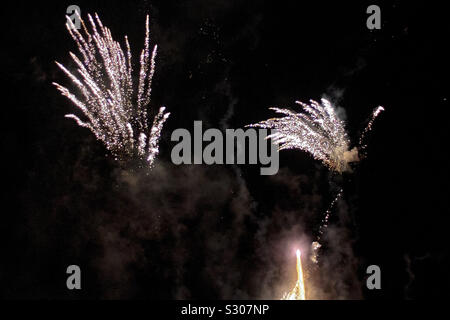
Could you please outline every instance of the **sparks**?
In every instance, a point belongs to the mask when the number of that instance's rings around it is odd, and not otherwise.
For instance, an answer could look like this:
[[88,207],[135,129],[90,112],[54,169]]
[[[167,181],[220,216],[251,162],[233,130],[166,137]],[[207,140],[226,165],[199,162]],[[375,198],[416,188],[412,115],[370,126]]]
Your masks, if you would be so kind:
[[378,107],[374,109],[368,122],[359,139],[359,147],[360,153],[364,156],[366,156],[366,151],[367,145],[365,141],[367,135],[372,129],[373,124],[375,120],[381,112],[385,110],[382,106],[378,106]]
[[[267,138],[272,138],[274,142],[280,144],[279,150],[288,149],[299,149],[308,152],[316,159],[321,161],[331,170],[339,173],[351,171],[350,163],[359,161],[359,151],[357,147],[350,149],[350,142],[345,127],[345,123],[337,115],[335,109],[327,99],[321,99],[322,104],[310,99],[310,106],[297,100],[296,103],[302,106],[304,112],[296,113],[287,109],[269,108],[278,113],[286,115],[285,117],[268,119],[248,126],[272,129],[276,129],[275,133],[271,134]],[[384,108],[379,106],[374,111],[368,125],[365,129],[360,139],[360,150],[365,148],[363,141],[365,136],[371,129],[375,119]]]
[[275,133],[271,134],[266,138],[272,138],[274,142],[280,144],[279,150],[288,149],[300,149],[309,153],[316,159],[321,161],[330,169],[340,173],[346,171],[352,171],[348,163],[359,161],[357,148],[350,149],[350,142],[347,135],[344,122],[338,118],[330,102],[326,99],[322,99],[322,105],[313,100],[310,100],[310,106],[297,100],[296,103],[302,106],[304,112],[300,113],[296,113],[287,109],[273,108],[269,108],[276,112],[286,115],[285,117],[269,119],[249,126],[272,129],[276,129]]
[[327,228],[329,223],[329,219],[332,212],[332,210],[340,198],[342,197],[343,193],[343,188],[341,188],[336,196],[333,200],[324,214],[321,222],[319,228],[318,234],[316,239],[317,240],[312,243],[311,248],[311,261],[317,264],[319,255],[319,250],[322,246],[320,242],[322,236],[324,232]]
[[296,250],[297,260],[296,268],[297,272],[297,281],[295,287],[289,292],[284,295],[283,300],[304,300],[306,299],[306,295],[304,283],[302,267],[301,260],[301,254],[300,250]]
[[88,17],[92,31],[90,32],[79,15],[84,34],[80,33],[75,27],[68,16],[66,26],[71,36],[77,45],[81,58],[70,52],[71,57],[77,66],[78,77],[61,64],[56,62],[59,68],[64,72],[80,91],[77,96],[64,87],[57,83],[53,83],[61,93],[73,102],[85,116],[86,120],[82,120],[76,115],[67,113],[66,117],[75,120],[78,125],[89,129],[106,147],[117,159],[129,158],[135,155],[144,160],[151,166],[159,151],[159,142],[162,128],[169,115],[164,107],[160,108],[149,129],[150,121],[147,115],[150,101],[151,85],[155,69],[155,60],[157,49],[155,45],[150,56],[149,35],[149,16],[146,17],[146,29],[145,44],[140,56],[140,64],[139,79],[137,85],[133,83],[130,45],[125,35],[125,41],[126,51],[122,50],[121,45],[113,39],[109,29],[103,25],[99,17],[95,13],[95,20],[88,13]]

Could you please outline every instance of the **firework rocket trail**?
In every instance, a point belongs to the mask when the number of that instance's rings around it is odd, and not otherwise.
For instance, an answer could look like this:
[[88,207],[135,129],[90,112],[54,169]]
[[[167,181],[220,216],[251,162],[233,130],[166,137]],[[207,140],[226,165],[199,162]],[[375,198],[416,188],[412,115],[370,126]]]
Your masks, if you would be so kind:
[[373,124],[375,120],[381,112],[385,110],[382,106],[378,106],[378,107],[374,109],[370,118],[367,125],[363,131],[359,139],[359,153],[363,155],[362,156],[366,157],[366,153],[365,149],[367,148],[367,143],[366,145],[365,140],[367,135],[372,129]]
[[103,25],[99,17],[95,13],[95,22],[92,16],[88,15],[92,33],[90,33],[83,20],[79,17],[84,34],[79,33],[68,16],[66,26],[71,36],[77,45],[81,58],[70,52],[70,55],[77,66],[78,77],[61,64],[56,62],[59,67],[79,89],[80,94],[75,95],[66,88],[57,83],[53,83],[61,93],[72,101],[82,112],[88,120],[84,121],[74,114],[67,114],[66,117],[74,119],[79,126],[87,128],[92,131],[96,138],[104,143],[107,149],[114,155],[116,159],[129,158],[135,155],[144,160],[151,166],[159,151],[159,142],[162,128],[170,113],[165,113],[165,108],[161,107],[154,119],[151,127],[147,113],[150,100],[152,79],[155,71],[155,61],[157,46],[155,45],[150,56],[149,35],[149,16],[146,17],[146,27],[145,44],[140,56],[140,64],[139,79],[137,84],[133,83],[132,74],[131,51],[127,36],[125,36],[125,53],[119,43],[113,39],[109,29]]
[[305,300],[306,298],[306,293],[304,283],[303,273],[301,261],[301,254],[300,250],[296,250],[297,260],[296,266],[297,274],[297,279],[295,287],[289,292],[285,294],[282,300]]
[[319,227],[318,235],[317,235],[316,239],[317,240],[312,243],[311,248],[312,248],[311,255],[311,261],[317,264],[318,262],[318,255],[319,257],[318,251],[322,245],[320,244],[321,238],[325,230],[328,226],[329,218],[331,214],[332,210],[336,204],[338,200],[342,197],[343,193],[343,189],[341,188],[333,200],[330,204],[327,210],[325,211],[324,216]]

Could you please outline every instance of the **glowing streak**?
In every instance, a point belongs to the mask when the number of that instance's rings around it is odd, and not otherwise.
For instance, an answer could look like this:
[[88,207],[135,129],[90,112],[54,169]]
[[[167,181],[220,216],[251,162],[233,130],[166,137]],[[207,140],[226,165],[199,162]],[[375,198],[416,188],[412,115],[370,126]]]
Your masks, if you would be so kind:
[[297,262],[296,266],[297,272],[297,281],[295,287],[288,293],[283,297],[283,300],[305,300],[306,298],[306,294],[305,290],[303,274],[301,260],[301,254],[300,249],[296,251],[297,258]]

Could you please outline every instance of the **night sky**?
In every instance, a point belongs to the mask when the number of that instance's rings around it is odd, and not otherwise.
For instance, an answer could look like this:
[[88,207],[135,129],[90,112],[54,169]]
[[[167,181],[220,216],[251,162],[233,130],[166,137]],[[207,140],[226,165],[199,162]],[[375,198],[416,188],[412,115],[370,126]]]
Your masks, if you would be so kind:
[[[318,266],[304,259],[307,289],[314,299],[428,299],[442,297],[450,287],[448,237],[448,150],[450,26],[444,9],[428,1],[413,4],[409,1],[370,2],[314,1],[84,1],[68,2],[12,2],[3,4],[1,138],[3,181],[1,209],[0,297],[13,299],[278,299],[295,284],[295,246],[307,251],[319,228],[321,217],[341,185],[345,194],[333,211]],[[82,15],[97,12],[118,42],[128,35],[135,59],[144,45],[145,14],[150,14],[151,44],[159,44],[152,90],[152,113],[163,104],[171,114],[162,131],[161,151],[153,170],[118,163],[87,129],[81,128],[63,115],[80,112],[52,86],[53,80],[77,91],[55,64],[55,59],[75,71],[68,52],[78,50],[64,26],[66,8],[73,3],[80,7]],[[171,133],[179,127],[193,131],[194,120],[203,120],[203,128],[239,128],[274,116],[269,107],[297,108],[293,101],[324,98],[342,108],[353,145],[375,106],[385,106],[369,138],[368,155],[351,174],[335,175],[305,152],[294,150],[280,151],[280,171],[274,176],[260,176],[260,165],[174,165],[171,161]],[[66,268],[73,263],[82,269],[82,291],[66,289]],[[381,267],[382,290],[366,290],[366,267],[374,264]],[[366,29],[366,7],[374,3],[381,7],[382,30]]]

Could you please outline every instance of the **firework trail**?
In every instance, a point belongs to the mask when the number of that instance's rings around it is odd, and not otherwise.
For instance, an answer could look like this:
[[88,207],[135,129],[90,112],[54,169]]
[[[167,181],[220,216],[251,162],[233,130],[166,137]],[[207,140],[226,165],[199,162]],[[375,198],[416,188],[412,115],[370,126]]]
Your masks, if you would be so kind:
[[328,226],[329,217],[330,217],[332,210],[336,204],[338,200],[342,197],[343,193],[343,189],[341,188],[334,199],[333,200],[330,204],[327,210],[325,211],[324,216],[320,224],[320,225],[317,237],[316,236],[316,241],[313,242],[311,246],[312,250],[311,257],[312,262],[316,263],[317,265],[318,261],[318,250],[319,250],[321,246],[320,242],[323,234],[325,230]]
[[140,56],[140,62],[139,79],[137,85],[133,81],[132,74],[131,51],[127,36],[125,36],[125,53],[119,43],[113,39],[110,30],[103,25],[99,17],[95,13],[95,21],[90,14],[88,17],[92,31],[90,32],[79,15],[83,34],[78,31],[68,16],[66,26],[71,36],[77,45],[81,58],[70,52],[70,55],[77,66],[78,77],[61,64],[56,62],[59,68],[64,72],[80,91],[77,96],[64,87],[57,83],[53,83],[61,93],[73,102],[84,114],[86,121],[73,114],[67,114],[66,117],[74,119],[79,126],[87,128],[92,131],[96,138],[104,143],[107,149],[113,154],[116,159],[130,158],[136,156],[152,165],[159,151],[159,142],[162,128],[170,113],[165,113],[165,108],[161,107],[153,120],[151,128],[147,113],[149,108],[152,80],[155,70],[156,44],[150,55],[149,36],[149,16],[146,17],[146,27],[145,44]]
[[373,124],[375,120],[378,116],[384,109],[382,106],[377,106],[372,113],[367,125],[360,136],[359,141],[359,152],[363,157],[367,157],[366,152],[367,145],[365,141],[367,135],[372,129]]
[[283,300],[305,300],[306,298],[306,293],[304,283],[303,273],[301,261],[301,254],[300,250],[296,250],[297,260],[296,268],[297,272],[297,279],[295,287],[289,292],[284,295],[282,299]]

